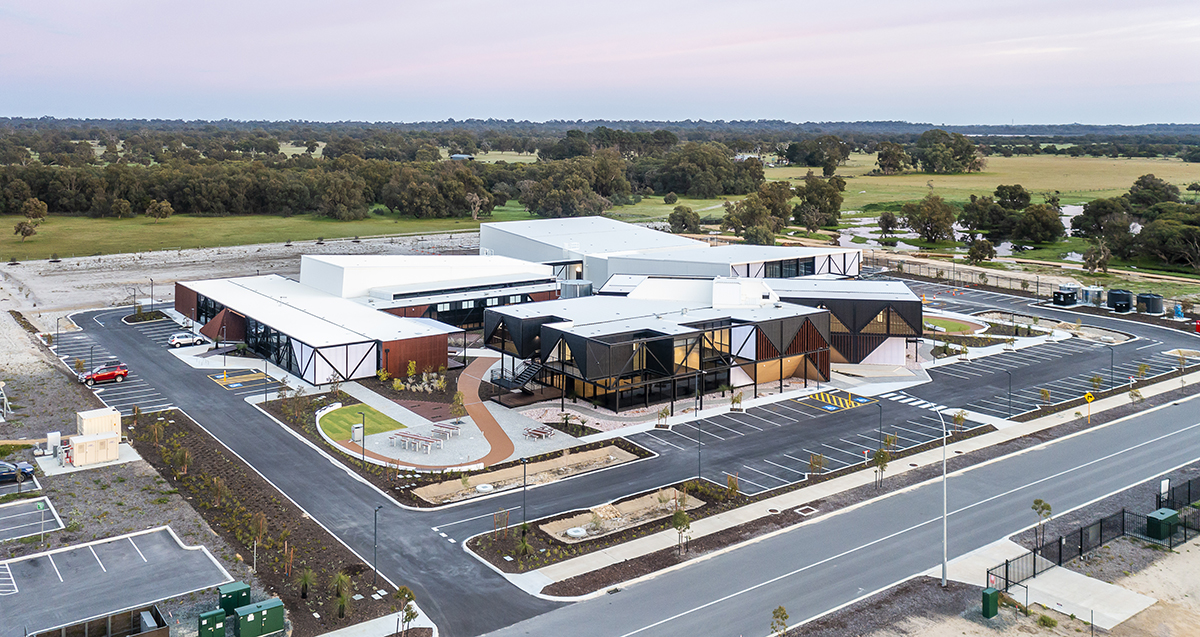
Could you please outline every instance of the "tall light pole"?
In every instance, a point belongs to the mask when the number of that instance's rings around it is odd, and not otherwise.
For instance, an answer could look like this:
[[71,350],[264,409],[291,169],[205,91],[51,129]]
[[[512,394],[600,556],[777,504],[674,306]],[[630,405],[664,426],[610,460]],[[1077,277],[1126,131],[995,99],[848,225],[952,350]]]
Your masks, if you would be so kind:
[[377,588],[377,558],[378,536],[377,530],[378,526],[378,513],[383,507],[383,505],[377,505],[374,510],[374,534],[373,573],[373,588]]
[[61,331],[60,330],[59,323],[62,319],[62,317],[56,317],[56,324],[55,345],[58,345],[59,343]]
[[878,428],[879,448],[881,451],[883,448],[882,425],[882,418],[883,414],[882,403],[877,400],[875,404],[876,404],[879,409],[879,424]]
[[152,313],[154,310],[154,282],[152,278],[149,279],[151,288],[150,303],[150,312]]
[[365,439],[366,435],[365,424],[365,412],[361,411],[357,411],[358,415],[360,415],[362,422],[362,432],[360,442],[360,447],[362,454],[362,466],[365,471]]
[[527,476],[527,470],[528,458],[526,457],[521,458],[522,470],[522,525],[521,529],[523,538],[525,536],[526,520],[526,498]]
[[943,494],[942,537],[942,574],[941,585],[944,589],[947,585],[947,477],[946,468],[947,442],[948,438],[944,418],[939,410],[938,414],[941,422],[943,433],[943,460],[942,464],[943,474],[942,478]]
[[94,369],[94,361],[93,357],[94,349],[95,345],[94,344],[90,346],[89,353],[89,360],[88,358],[89,365],[88,369],[90,370]]
[[1110,390],[1115,388],[1114,376],[1115,358],[1115,350],[1114,346],[1110,345],[1108,347],[1110,350]]

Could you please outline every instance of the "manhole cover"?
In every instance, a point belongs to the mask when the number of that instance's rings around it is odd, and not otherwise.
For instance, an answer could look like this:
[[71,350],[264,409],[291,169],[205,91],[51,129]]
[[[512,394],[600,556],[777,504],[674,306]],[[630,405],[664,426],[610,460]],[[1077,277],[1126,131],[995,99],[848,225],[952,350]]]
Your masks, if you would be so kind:
[[775,514],[779,513],[779,510],[774,508],[769,508],[767,512],[771,514]]
[[480,493],[485,493],[492,492],[494,489],[493,485],[486,483],[475,486],[476,491]]
[[582,527],[573,527],[568,529],[567,529],[566,533],[569,537],[578,539],[583,538],[587,536],[587,531]]

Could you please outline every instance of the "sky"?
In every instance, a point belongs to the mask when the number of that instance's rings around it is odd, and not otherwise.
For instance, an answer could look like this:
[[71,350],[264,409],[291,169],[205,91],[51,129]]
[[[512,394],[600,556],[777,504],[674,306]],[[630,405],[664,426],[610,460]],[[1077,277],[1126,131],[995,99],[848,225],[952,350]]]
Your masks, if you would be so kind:
[[359,121],[420,121],[479,118],[543,121],[580,119],[853,121],[900,120],[938,124],[1079,123],[1100,124],[1198,123],[1200,113],[1200,1],[1004,0],[806,1],[611,0],[584,3],[565,0],[288,1],[194,2],[118,0],[0,2],[0,116],[40,117]]

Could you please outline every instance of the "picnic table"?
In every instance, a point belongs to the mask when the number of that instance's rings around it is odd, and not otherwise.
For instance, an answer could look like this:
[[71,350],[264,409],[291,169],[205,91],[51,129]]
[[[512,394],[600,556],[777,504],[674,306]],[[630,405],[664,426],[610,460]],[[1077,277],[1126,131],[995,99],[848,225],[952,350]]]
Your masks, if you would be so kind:
[[410,449],[423,450],[428,454],[436,444],[437,449],[442,449],[442,440],[435,438],[428,437],[417,434],[404,432],[398,432],[389,436],[389,442],[394,446],[398,443],[402,444],[405,449]]
[[553,437],[555,431],[552,427],[546,426],[541,427],[524,429],[524,437],[528,439],[539,439],[539,440]]
[[434,423],[434,433],[445,433],[448,439],[449,435],[461,436],[461,427],[450,423]]

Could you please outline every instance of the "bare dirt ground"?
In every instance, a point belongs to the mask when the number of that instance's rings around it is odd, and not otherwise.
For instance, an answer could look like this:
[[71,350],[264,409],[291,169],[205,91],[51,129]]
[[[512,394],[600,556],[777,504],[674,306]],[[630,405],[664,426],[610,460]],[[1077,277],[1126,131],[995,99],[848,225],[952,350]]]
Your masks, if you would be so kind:
[[175,281],[274,273],[293,278],[298,278],[301,254],[424,254],[478,249],[478,232],[375,239],[327,241],[320,245],[310,241],[291,244],[266,244],[219,248],[164,251],[61,259],[57,264],[44,260],[0,265],[0,310],[19,309],[43,329],[52,329],[55,318],[73,311],[129,303],[135,298],[150,298],[152,281],[155,301],[168,301],[173,298]]
[[526,483],[533,485],[552,482],[574,475],[634,460],[638,457],[616,446],[610,445],[603,448],[557,456],[551,459],[530,464],[526,467],[516,466],[469,478],[465,485],[459,480],[445,481],[413,489],[414,494],[433,504],[445,504],[484,495],[475,488],[485,482],[494,488],[487,493],[503,490],[522,484],[523,476],[527,476]]
[[[51,477],[37,475],[43,491],[30,493],[31,497],[48,496],[67,529],[47,534],[43,544],[37,536],[0,544],[0,561],[65,546],[169,524],[187,545],[205,545],[234,578],[251,584],[255,600],[265,599],[269,594],[224,539],[218,537],[192,506],[145,461],[134,462]],[[76,411],[102,406],[94,396],[75,381],[38,339],[18,325],[9,312],[0,312],[0,378],[6,382],[5,391],[16,408],[8,421],[0,424],[0,439],[42,439],[49,430],[74,434]],[[215,606],[217,591],[207,590],[181,597],[159,605],[175,637],[196,634],[196,615]],[[33,462],[32,450],[21,450],[8,458]]]
[[[596,507],[587,512],[572,517],[556,519],[539,527],[544,532],[566,543],[571,544],[600,537],[648,522],[665,518],[671,516],[678,506],[679,498],[684,497],[681,509],[690,510],[703,506],[706,502],[694,497],[690,497],[673,488],[669,488],[631,500]],[[576,527],[584,528],[588,533],[585,537],[573,538],[565,534],[567,530]]]

